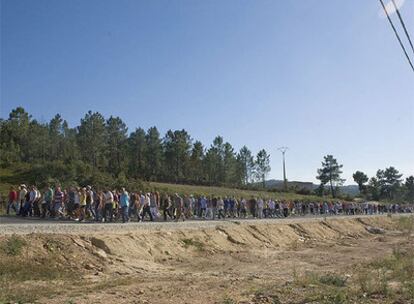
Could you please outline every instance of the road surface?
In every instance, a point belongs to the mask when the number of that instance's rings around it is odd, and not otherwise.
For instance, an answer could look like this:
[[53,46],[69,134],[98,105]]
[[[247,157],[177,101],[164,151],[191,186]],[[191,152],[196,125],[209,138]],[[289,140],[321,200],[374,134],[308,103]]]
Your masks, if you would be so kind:
[[[327,220],[354,219],[359,219],[374,217],[385,217],[389,215],[354,215],[350,216],[346,215],[328,216],[307,216],[282,218],[262,219],[237,219],[215,220],[190,220],[183,222],[165,222],[161,221],[149,222],[131,222],[124,224],[119,222],[115,223],[102,223],[88,222],[82,223],[65,220],[60,220],[32,218],[23,218],[12,216],[0,216],[0,234],[18,234],[41,233],[64,234],[79,234],[100,233],[121,234],[135,232],[138,230],[150,230],[155,231],[181,229],[190,229],[209,228],[217,226],[233,225],[272,224],[286,224],[306,222],[317,222]],[[413,214],[393,214],[392,217],[404,216],[408,216]]]

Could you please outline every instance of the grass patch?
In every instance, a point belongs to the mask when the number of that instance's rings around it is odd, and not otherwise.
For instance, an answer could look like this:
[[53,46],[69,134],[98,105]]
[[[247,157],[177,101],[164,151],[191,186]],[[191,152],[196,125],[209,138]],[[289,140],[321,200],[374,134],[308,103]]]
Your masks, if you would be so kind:
[[75,277],[68,269],[64,269],[57,267],[54,265],[32,263],[28,261],[5,259],[0,262],[0,303],[31,303],[43,297],[49,297],[58,294],[61,289],[61,282],[65,280],[65,284],[73,284]]
[[16,235],[12,235],[12,236],[5,239],[0,245],[0,250],[5,254],[8,256],[16,256],[20,254],[21,254],[22,250],[27,244],[25,240],[20,237]]
[[231,298],[229,297],[225,297],[223,300],[222,304],[236,304],[237,302]]
[[61,282],[64,281],[68,284],[72,284],[76,277],[76,273],[69,267],[62,265],[61,258],[58,254],[50,253],[45,257],[37,256],[30,256],[28,247],[25,240],[16,236],[12,236],[1,243],[0,266],[0,303],[33,303],[39,298],[51,296],[58,294],[61,290]]
[[200,241],[188,238],[189,239],[184,239],[180,240],[183,242],[185,248],[194,247],[198,250],[200,251],[204,251],[205,250],[205,246],[204,243],[200,242]]
[[106,290],[119,287],[120,286],[125,286],[135,283],[134,279],[128,276],[126,277],[112,278],[101,281],[94,285],[93,288],[95,290]]
[[414,216],[408,216],[406,217],[399,217],[396,225],[398,230],[402,231],[409,239],[414,232]]
[[337,275],[333,274],[328,274],[320,277],[319,278],[319,282],[323,284],[328,285],[339,287],[344,287],[346,284],[347,279]]

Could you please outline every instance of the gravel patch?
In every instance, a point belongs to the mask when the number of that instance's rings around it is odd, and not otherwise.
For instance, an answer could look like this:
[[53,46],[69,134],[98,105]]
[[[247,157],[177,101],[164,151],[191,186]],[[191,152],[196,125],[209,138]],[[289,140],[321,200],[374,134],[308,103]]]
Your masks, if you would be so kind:
[[[37,223],[35,219],[21,219],[13,217],[0,217],[0,235],[41,233],[44,234],[72,234],[76,235],[107,234],[122,234],[133,233],[139,231],[162,231],[171,230],[216,228],[218,226],[249,225],[276,224],[288,224],[306,222],[317,222],[327,220],[332,220],[379,217],[384,217],[388,215],[358,215],[354,216],[301,217],[295,217],[283,219],[253,219],[199,220],[192,220],[181,222],[140,222],[118,223],[81,223],[65,221],[46,220],[39,220]],[[411,214],[398,214],[397,216],[408,216]]]

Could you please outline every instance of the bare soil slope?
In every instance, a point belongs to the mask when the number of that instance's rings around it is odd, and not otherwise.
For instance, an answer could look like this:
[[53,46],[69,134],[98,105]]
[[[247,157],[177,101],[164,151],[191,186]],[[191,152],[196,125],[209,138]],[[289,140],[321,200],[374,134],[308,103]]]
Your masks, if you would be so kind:
[[[412,303],[410,286],[401,285],[406,281],[393,278],[385,282],[386,286],[374,285],[383,277],[374,275],[364,279],[373,286],[361,286],[362,274],[370,274],[372,262],[378,262],[398,251],[402,257],[408,257],[408,265],[414,271],[414,260],[409,254],[413,244],[409,223],[413,219],[406,217],[405,226],[399,225],[400,220],[384,217],[319,220],[281,223],[267,221],[229,222],[191,229],[156,228],[113,233],[105,232],[70,234],[44,234],[6,235],[0,236],[1,276],[0,302],[81,303],[310,303],[347,303],[351,300],[356,303],[392,303],[400,300],[404,303]],[[379,292],[386,287],[387,293]]]

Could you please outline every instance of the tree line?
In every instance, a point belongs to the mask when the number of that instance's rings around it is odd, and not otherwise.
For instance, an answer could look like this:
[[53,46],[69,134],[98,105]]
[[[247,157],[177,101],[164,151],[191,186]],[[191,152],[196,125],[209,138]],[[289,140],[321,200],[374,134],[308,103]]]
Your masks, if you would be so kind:
[[[354,182],[357,183],[360,192],[360,196],[366,199],[373,200],[402,201],[414,203],[414,176],[409,176],[403,182],[402,175],[396,168],[392,167],[392,166],[384,169],[379,169],[376,173],[376,175],[370,178],[363,171],[356,171],[353,175]],[[338,161],[331,155],[327,155],[322,162],[322,167],[316,171],[318,174],[316,178],[320,181],[320,187],[316,190],[317,194],[322,195],[326,192],[325,186],[328,185],[329,192],[334,199],[338,194],[339,190],[339,186],[343,185],[345,180],[341,177],[343,165],[338,163]]]
[[360,171],[356,171],[353,175],[354,181],[358,184],[359,190],[362,196],[375,200],[404,201],[414,203],[414,176],[409,176],[404,180],[402,179],[402,175],[396,168],[392,167],[377,170],[376,175],[370,178],[364,173]]
[[[0,166],[7,167],[22,163],[31,164],[43,169],[37,173],[44,177],[63,179],[96,183],[103,179],[115,178],[212,185],[242,186],[252,182],[264,182],[270,170],[270,156],[263,148],[255,156],[245,145],[238,151],[218,135],[207,149],[202,142],[193,139],[186,130],[168,130],[163,137],[155,126],[148,129],[137,128],[130,133],[121,118],[111,116],[107,119],[98,112],[88,111],[77,126],[72,128],[58,113],[48,123],[42,123],[35,119],[20,106],[10,112],[8,119],[0,119]],[[86,181],[84,176],[89,176]]]

